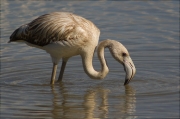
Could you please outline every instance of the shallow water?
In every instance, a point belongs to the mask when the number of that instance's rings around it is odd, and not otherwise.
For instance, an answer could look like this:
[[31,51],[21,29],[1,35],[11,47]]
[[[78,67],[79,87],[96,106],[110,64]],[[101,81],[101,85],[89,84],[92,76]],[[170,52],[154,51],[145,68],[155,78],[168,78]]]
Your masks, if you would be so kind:
[[[145,118],[179,118],[179,11],[179,2],[175,1],[165,2],[166,1],[130,2],[123,1],[121,2],[102,1],[102,2],[80,1],[72,2],[43,1],[39,2],[33,1],[7,1],[3,0],[1,4],[1,71],[0,82],[1,88],[1,119],[11,118],[16,119],[24,118],[71,119],[82,119],[106,118],[111,119],[120,118],[124,119]],[[105,54],[109,67],[110,71],[104,80],[99,81],[90,79],[83,70],[80,55],[70,59],[67,65],[62,83],[53,85],[49,85],[52,65],[50,56],[46,52],[39,49],[30,47],[24,44],[12,43],[8,44],[9,37],[13,31],[21,25],[29,22],[40,15],[55,11],[61,11],[72,12],[88,19],[95,23],[101,31],[100,41],[108,38],[117,40],[126,46],[130,53],[137,70],[135,77],[128,86],[123,86],[124,78],[125,73],[122,66],[114,60],[108,50],[105,50]],[[93,62],[95,69],[100,70],[100,65],[96,55]]]

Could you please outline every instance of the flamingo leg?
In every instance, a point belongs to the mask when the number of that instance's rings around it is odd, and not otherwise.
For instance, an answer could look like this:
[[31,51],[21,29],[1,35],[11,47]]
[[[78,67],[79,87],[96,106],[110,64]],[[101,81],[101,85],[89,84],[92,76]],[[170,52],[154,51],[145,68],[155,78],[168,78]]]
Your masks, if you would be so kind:
[[51,80],[50,84],[54,84],[56,75],[57,65],[58,64],[53,63],[53,67],[52,71]]
[[63,60],[62,62],[61,69],[58,80],[58,82],[62,81],[63,76],[64,72],[64,71],[67,63],[68,62]]

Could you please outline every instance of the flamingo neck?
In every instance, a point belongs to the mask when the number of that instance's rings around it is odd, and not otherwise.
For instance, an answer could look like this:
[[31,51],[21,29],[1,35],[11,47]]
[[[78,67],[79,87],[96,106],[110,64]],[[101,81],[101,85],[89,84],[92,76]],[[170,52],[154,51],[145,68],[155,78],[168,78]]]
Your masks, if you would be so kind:
[[88,76],[93,79],[102,79],[106,76],[109,71],[108,67],[107,66],[106,61],[104,57],[104,48],[109,47],[109,46],[108,42],[102,42],[104,43],[100,43],[97,49],[98,57],[100,61],[101,65],[101,71],[99,72],[95,70],[94,70],[92,62],[93,60],[93,56],[94,52],[93,51],[89,51],[85,53],[82,55],[83,65],[85,71]]

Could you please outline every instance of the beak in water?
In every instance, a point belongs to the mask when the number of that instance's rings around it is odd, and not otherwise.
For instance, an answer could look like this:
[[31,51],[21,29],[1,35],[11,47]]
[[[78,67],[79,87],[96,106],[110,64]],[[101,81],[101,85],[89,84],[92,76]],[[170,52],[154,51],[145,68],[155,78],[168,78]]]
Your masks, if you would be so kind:
[[135,68],[134,64],[131,59],[130,56],[128,56],[124,58],[124,62],[123,63],[125,64],[123,64],[125,72],[126,72],[126,75],[124,85],[127,85],[131,80],[134,76],[136,72],[136,68]]

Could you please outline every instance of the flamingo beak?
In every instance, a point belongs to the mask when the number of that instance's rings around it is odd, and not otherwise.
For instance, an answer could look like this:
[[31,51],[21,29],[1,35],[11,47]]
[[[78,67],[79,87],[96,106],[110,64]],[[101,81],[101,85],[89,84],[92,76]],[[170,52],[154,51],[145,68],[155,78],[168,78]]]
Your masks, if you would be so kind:
[[128,56],[124,58],[124,62],[123,63],[124,69],[126,73],[126,75],[124,85],[126,85],[131,81],[134,76],[136,72],[136,69],[132,60],[130,56]]

